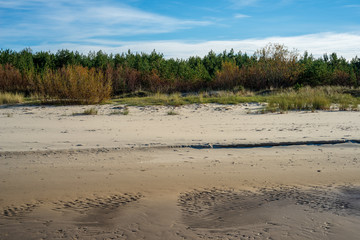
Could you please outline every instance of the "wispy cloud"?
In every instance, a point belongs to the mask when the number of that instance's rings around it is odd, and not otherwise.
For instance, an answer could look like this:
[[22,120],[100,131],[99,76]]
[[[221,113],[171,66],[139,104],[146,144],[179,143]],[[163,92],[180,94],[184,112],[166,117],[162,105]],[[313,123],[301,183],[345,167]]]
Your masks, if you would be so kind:
[[360,8],[360,4],[355,4],[351,5],[344,5],[344,7],[349,8]]
[[[103,38],[111,36],[127,37],[142,34],[153,34],[173,32],[178,30],[210,25],[211,21],[198,21],[171,17],[145,11],[111,1],[104,1],[100,2],[79,0],[78,1],[62,0],[53,1],[37,0],[15,0],[10,2],[0,1],[0,12],[5,13],[0,15],[0,42],[13,41],[13,39],[22,37],[28,40],[29,43],[38,41],[49,42],[73,41],[74,42],[82,41],[85,43],[88,39],[95,38]],[[10,17],[10,15],[18,15],[18,18]]]
[[56,51],[63,48],[86,53],[90,51],[95,51],[102,50],[108,53],[118,53],[127,52],[129,49],[134,52],[142,52],[149,53],[154,50],[162,53],[168,58],[187,58],[191,56],[205,56],[211,50],[219,53],[225,50],[229,50],[233,48],[236,51],[240,51],[245,52],[251,55],[257,50],[269,43],[276,43],[283,44],[290,49],[297,49],[301,54],[305,51],[312,53],[315,57],[319,57],[326,53],[329,54],[335,52],[340,56],[342,56],[349,60],[353,58],[357,55],[360,56],[360,47],[358,43],[360,42],[360,34],[346,33],[321,33],[317,34],[304,35],[292,37],[272,37],[260,39],[250,39],[226,41],[208,41],[198,42],[172,41],[129,42],[105,41],[94,41],[86,45],[81,45],[70,43],[66,43],[59,45],[50,45],[32,46],[33,50],[38,51],[47,50]]
[[250,16],[249,15],[241,14],[236,14],[235,13],[234,18],[238,19],[245,18],[249,18]]
[[260,0],[229,0],[230,4],[231,2],[232,7],[238,8],[242,8],[244,7],[256,5],[259,1]]
[[[360,33],[323,33],[303,35],[288,37],[270,37],[246,39],[246,36],[254,36],[258,32],[260,36],[268,36],[268,29],[271,29],[271,34],[287,34],[315,32],[320,28],[305,29],[301,26],[319,25],[325,31],[337,31],[348,32],[352,30],[359,31],[359,24],[351,19],[345,25],[334,28],[322,22],[313,22],[289,23],[290,26],[297,26],[303,30],[286,32],[288,25],[271,25],[270,19],[278,23],[278,15],[274,13],[266,18],[254,11],[250,15],[245,15],[251,11],[238,10],[247,7],[262,7],[270,3],[262,0],[225,0],[217,5],[216,14],[211,14],[206,18],[197,11],[190,11],[177,16],[188,16],[194,13],[195,19],[179,17],[175,17],[176,7],[172,9],[173,16],[169,15],[156,13],[156,10],[151,11],[147,8],[134,7],[124,4],[124,2],[132,3],[136,6],[141,6],[146,1],[90,0],[0,0],[0,48],[10,48],[16,50],[20,50],[26,47],[30,47],[37,51],[56,51],[63,48],[80,51],[86,53],[91,50],[103,50],[109,53],[125,52],[129,49],[139,52],[150,52],[154,49],[165,54],[166,57],[185,58],[195,55],[204,56],[211,50],[218,52],[233,48],[250,54],[270,42],[284,44],[290,48],[295,48],[302,52],[307,50],[317,56],[327,53],[335,52],[349,59],[360,54]],[[238,27],[242,19],[250,17],[257,20],[258,24]],[[240,36],[244,40],[210,41],[208,39],[233,39]],[[275,3],[288,3],[297,2],[294,0],[276,0]],[[184,35],[177,34],[184,29],[195,29],[200,31],[183,31]],[[155,41],[163,37],[170,38],[177,40]],[[202,39],[202,41],[184,41],[181,36],[185,39]],[[346,7],[358,8],[359,4],[355,3]],[[270,25],[261,24],[266,21]],[[147,39],[142,41],[135,39]],[[206,11],[207,15],[211,11]],[[247,31],[246,27],[252,31]],[[285,29],[280,31],[276,29]]]

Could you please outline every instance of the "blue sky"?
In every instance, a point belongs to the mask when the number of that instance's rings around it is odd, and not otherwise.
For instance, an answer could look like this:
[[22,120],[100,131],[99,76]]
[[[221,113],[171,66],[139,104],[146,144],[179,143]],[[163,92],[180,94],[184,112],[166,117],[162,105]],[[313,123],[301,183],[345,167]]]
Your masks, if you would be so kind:
[[150,52],[154,49],[167,57],[184,58],[197,55],[202,56],[213,50],[217,52],[233,49],[251,54],[255,51],[270,42],[283,44],[291,49],[296,49],[301,53],[307,50],[317,56],[327,53],[335,52],[349,59],[360,55],[360,0],[224,0],[184,1],[106,0],[101,1],[89,0],[0,0],[0,48],[5,49],[21,50],[27,47],[31,48],[35,51],[56,51],[60,49],[77,50],[84,53],[101,50],[110,53],[126,52],[129,48],[134,52]]

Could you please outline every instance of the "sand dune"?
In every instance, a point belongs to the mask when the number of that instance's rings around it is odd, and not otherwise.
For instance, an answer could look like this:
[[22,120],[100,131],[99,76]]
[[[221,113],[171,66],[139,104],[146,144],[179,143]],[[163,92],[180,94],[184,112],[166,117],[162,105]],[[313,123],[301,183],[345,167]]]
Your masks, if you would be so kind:
[[[91,107],[85,106],[57,107],[32,107],[26,106],[4,107],[0,109],[0,239],[357,239],[360,220],[360,149],[358,143],[346,141],[360,139],[360,112],[294,112],[286,114],[256,114],[259,104],[233,106],[213,105],[192,105],[175,108],[179,115],[166,115],[172,108],[162,107],[130,108],[130,115],[110,115],[118,106],[107,105],[97,106],[100,114],[93,116],[75,116],[71,114]],[[312,141],[344,141],[344,143],[246,148],[193,148],[188,146],[225,146],[233,144],[274,144],[282,142],[307,142]]]

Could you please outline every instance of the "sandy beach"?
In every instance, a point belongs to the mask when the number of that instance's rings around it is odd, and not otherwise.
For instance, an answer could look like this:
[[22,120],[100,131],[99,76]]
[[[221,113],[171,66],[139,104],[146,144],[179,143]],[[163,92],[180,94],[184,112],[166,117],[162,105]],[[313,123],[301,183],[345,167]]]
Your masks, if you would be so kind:
[[[260,114],[261,104],[225,105],[214,104],[181,106],[176,108],[160,106],[129,107],[129,115],[113,114],[124,109],[121,105],[97,105],[98,114],[89,116],[80,114],[93,106],[1,106],[0,114],[0,239],[358,239],[360,220],[360,112],[340,111],[299,112]],[[178,115],[168,115],[169,111],[175,111]]]

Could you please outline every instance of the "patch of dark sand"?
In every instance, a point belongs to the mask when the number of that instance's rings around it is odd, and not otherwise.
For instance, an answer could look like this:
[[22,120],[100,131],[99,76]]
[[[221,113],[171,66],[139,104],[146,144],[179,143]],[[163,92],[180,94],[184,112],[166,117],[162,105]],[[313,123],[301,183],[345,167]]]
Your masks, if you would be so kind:
[[280,188],[262,189],[256,192],[248,191],[240,191],[217,189],[196,190],[181,194],[179,201],[179,205],[182,211],[183,223],[200,238],[205,239],[246,239],[337,239],[342,236],[346,236],[350,239],[356,239],[356,226],[360,224],[360,208],[359,204],[360,188],[354,187],[325,188],[313,187],[306,190],[294,187],[278,187]]

